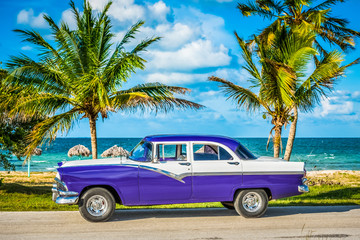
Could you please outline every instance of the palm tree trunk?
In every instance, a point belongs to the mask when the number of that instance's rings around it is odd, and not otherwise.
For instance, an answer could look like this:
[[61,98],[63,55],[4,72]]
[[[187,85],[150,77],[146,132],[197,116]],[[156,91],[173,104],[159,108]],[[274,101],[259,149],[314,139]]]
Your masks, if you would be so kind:
[[97,141],[96,124],[96,118],[91,116],[89,117],[89,121],[91,136],[91,141],[92,155],[92,159],[97,159]]
[[281,138],[282,126],[280,125],[276,125],[274,131],[275,129],[275,135],[273,140],[274,152],[274,156],[275,158],[279,158],[280,152],[280,144]]
[[284,159],[285,160],[289,161],[290,159],[293,147],[294,140],[295,138],[297,125],[298,115],[297,107],[296,106],[293,108],[294,118],[289,131],[289,135],[287,143],[285,152]]

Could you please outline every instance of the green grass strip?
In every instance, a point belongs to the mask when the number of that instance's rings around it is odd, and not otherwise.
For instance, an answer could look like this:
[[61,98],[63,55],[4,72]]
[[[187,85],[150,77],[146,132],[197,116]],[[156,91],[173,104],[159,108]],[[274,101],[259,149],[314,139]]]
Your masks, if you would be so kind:
[[[22,183],[3,183],[0,187],[0,211],[69,211],[78,210],[78,206],[59,205],[54,203],[51,199],[51,187],[47,185]],[[360,187],[351,185],[321,185],[319,186],[313,186],[310,188],[311,192],[297,196],[270,201],[269,206],[312,206],[347,205],[360,205]],[[183,208],[206,208],[223,207],[219,202],[211,202],[209,203],[179,204],[150,206],[132,207],[126,207],[121,205],[117,205],[117,209],[150,208],[164,209]]]

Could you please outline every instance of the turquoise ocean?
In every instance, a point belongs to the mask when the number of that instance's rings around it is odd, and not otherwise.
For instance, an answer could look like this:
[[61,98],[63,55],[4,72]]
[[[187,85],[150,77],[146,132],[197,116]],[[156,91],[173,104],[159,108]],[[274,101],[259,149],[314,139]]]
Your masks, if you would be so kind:
[[[302,161],[306,163],[306,170],[360,170],[360,138],[296,138],[291,161]],[[58,138],[50,145],[43,145],[41,148],[43,151],[41,156],[33,156],[31,159],[31,171],[55,171],[58,162],[64,161],[79,160],[79,157],[68,158],[67,153],[70,148],[78,144],[84,145],[91,150],[90,138]],[[120,146],[130,151],[142,138],[98,138],[98,152],[99,156],[104,151],[114,145]],[[272,156],[272,149],[270,145],[268,152],[266,149],[267,138],[236,138],[253,153],[258,156]],[[10,161],[15,164],[17,171],[27,171],[27,166],[23,166],[21,161],[17,160],[15,157]],[[286,147],[286,139],[283,139],[283,146]]]

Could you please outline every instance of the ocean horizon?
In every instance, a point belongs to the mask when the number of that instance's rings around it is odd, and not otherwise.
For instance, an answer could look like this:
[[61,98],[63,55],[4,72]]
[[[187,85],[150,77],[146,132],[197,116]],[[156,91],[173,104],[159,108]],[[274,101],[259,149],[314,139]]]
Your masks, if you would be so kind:
[[[310,171],[317,170],[360,170],[360,138],[329,138],[308,137],[304,138],[295,138],[293,153],[290,160],[296,162],[302,161],[306,163],[306,170]],[[91,143],[90,138],[83,137],[81,138],[72,138],[68,137],[64,138],[58,138],[49,145],[44,145],[40,147],[43,155],[31,157],[31,172],[55,171],[57,167],[57,163],[63,161],[67,161],[83,159],[91,159],[91,157],[68,157],[67,153],[70,148],[76,145],[81,144],[85,146],[91,150]],[[107,149],[115,145],[121,146],[130,152],[142,138],[132,138],[98,138],[98,156]],[[250,137],[248,138],[234,138],[241,142],[246,147],[257,156],[273,156],[272,143],[267,152],[266,149],[267,138],[262,138]],[[14,155],[11,161],[15,166],[17,171],[27,171],[27,166],[23,166],[23,162],[18,160]],[[283,138],[283,153],[285,150],[287,138]],[[4,169],[0,168],[3,172]]]

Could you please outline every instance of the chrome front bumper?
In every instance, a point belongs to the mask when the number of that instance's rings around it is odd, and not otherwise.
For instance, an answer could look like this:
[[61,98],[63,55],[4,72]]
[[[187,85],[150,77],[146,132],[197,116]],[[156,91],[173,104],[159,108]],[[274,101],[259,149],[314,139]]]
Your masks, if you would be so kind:
[[[55,203],[60,204],[67,204],[71,205],[73,204],[77,204],[79,197],[79,193],[72,191],[67,191],[67,188],[65,184],[57,178],[55,178],[55,179],[57,183],[53,184],[52,193],[52,199]],[[58,188],[66,189],[64,190],[62,190]]]
[[302,185],[299,185],[298,187],[298,191],[301,192],[309,192],[309,188],[307,184],[306,184],[308,180],[305,178],[303,178],[302,181]]

